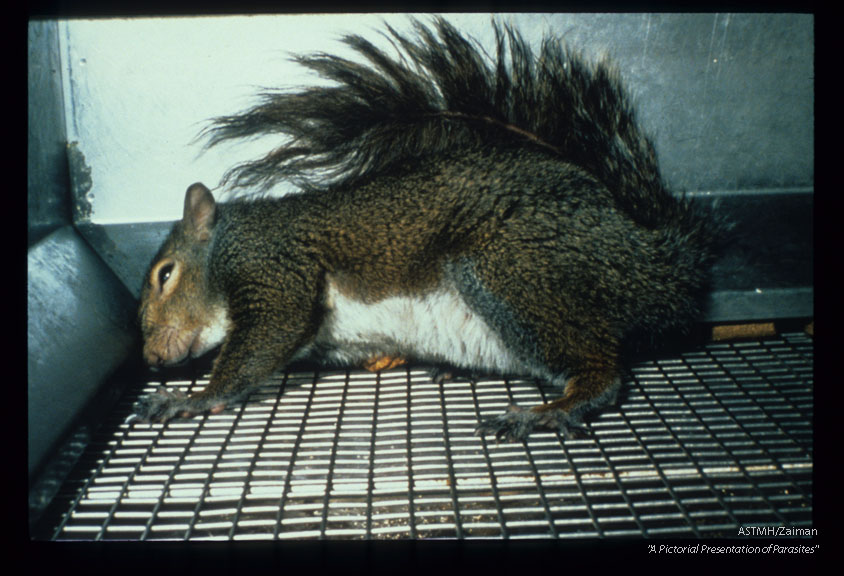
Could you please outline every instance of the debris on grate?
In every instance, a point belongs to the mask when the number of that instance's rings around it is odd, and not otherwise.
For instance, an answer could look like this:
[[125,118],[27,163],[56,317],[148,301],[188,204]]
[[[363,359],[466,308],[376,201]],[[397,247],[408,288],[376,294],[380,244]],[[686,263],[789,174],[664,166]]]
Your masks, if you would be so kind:
[[773,337],[776,333],[775,324],[772,322],[764,323],[739,324],[723,325],[717,325],[712,328],[712,339],[716,341],[732,340],[737,339],[757,339],[767,337]]
[[[716,342],[678,356],[635,365],[618,406],[601,413],[589,423],[589,437],[565,441],[555,432],[536,432],[524,443],[500,443],[473,434],[479,419],[501,412],[509,404],[536,405],[561,391],[522,380],[486,379],[435,384],[424,370],[405,365],[376,373],[348,371],[284,373],[254,393],[249,402],[218,414],[160,424],[124,424],[134,400],[161,383],[148,381],[134,388],[93,441],[56,500],[62,511],[52,528],[53,539],[243,540],[266,539],[544,538],[650,536],[736,537],[741,526],[812,527],[813,348],[811,338],[800,332],[752,341]],[[193,378],[165,383],[188,392],[207,385],[207,373]]]

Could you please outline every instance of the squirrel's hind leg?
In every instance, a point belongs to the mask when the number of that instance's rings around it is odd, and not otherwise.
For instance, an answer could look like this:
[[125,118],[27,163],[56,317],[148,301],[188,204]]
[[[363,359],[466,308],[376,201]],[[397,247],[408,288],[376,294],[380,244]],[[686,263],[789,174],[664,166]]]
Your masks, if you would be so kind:
[[[493,434],[499,439],[524,440],[535,428],[548,428],[559,431],[564,437],[572,437],[579,430],[584,414],[614,401],[621,383],[618,335],[601,309],[597,310],[588,290],[577,289],[577,262],[571,262],[567,252],[562,253],[529,243],[514,242],[499,244],[495,251],[456,263],[450,270],[467,301],[500,335],[530,375],[564,386],[563,396],[558,400],[529,409],[512,406],[503,414],[484,420],[477,429],[478,435]],[[533,267],[524,265],[526,260],[533,263]]]

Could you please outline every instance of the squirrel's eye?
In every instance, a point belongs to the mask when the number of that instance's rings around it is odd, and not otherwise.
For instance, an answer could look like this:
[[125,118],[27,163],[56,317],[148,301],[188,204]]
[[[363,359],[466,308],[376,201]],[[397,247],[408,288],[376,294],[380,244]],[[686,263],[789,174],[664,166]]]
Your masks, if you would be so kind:
[[163,266],[159,269],[158,276],[158,282],[160,287],[164,287],[163,286],[171,276],[173,269],[173,265],[174,264],[170,263]]

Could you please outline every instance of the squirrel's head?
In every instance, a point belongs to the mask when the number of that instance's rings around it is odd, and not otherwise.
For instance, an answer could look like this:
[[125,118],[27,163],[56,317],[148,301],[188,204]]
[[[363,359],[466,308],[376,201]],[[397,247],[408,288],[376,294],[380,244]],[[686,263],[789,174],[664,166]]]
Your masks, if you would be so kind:
[[177,222],[153,261],[142,288],[139,320],[144,342],[143,358],[151,366],[176,364],[190,357],[198,357],[223,342],[228,325],[227,311],[223,300],[210,289],[208,279],[208,251],[213,237],[217,208],[212,194],[204,185],[197,183],[189,187],[186,193],[182,220]]

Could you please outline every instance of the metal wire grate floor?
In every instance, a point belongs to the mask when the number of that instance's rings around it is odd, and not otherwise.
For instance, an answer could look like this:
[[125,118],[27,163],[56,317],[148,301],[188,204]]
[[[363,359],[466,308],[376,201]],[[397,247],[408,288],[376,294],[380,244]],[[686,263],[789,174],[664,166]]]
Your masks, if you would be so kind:
[[[709,345],[676,357],[636,365],[619,404],[590,421],[591,437],[563,442],[556,433],[536,433],[525,443],[499,443],[473,435],[479,417],[500,413],[511,401],[529,407],[559,393],[522,380],[433,383],[425,370],[402,368],[376,374],[361,372],[295,372],[281,375],[252,395],[250,402],[215,415],[157,425],[123,423],[138,395],[152,390],[159,382],[142,383],[125,398],[87,450],[57,497],[63,511],[52,528],[54,540],[85,539],[473,538],[649,536],[736,537],[740,526],[812,527],[813,344],[804,334],[788,334],[759,341]],[[191,390],[207,383],[207,374],[192,380],[165,382]]]

